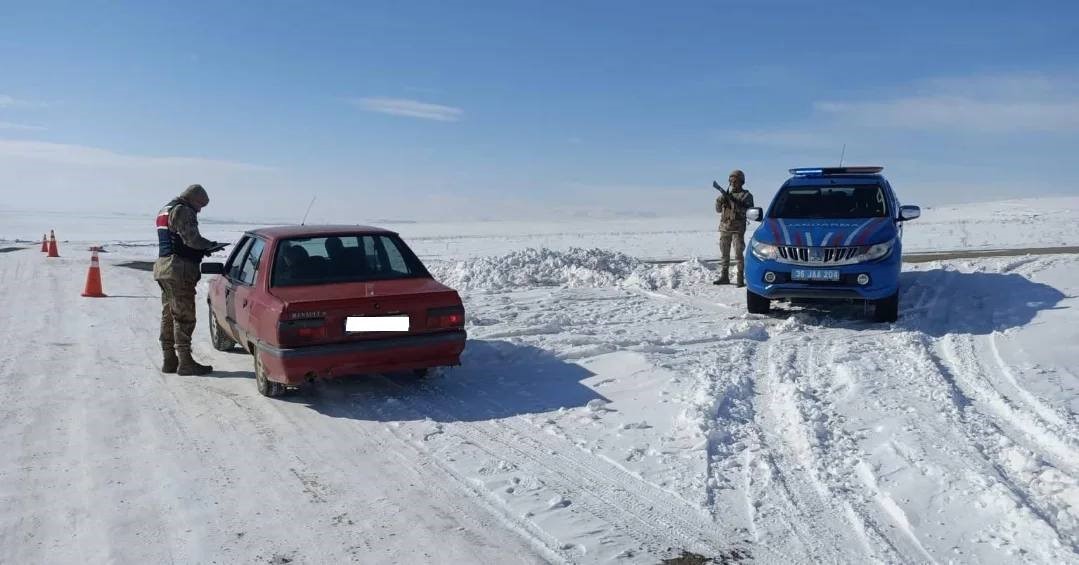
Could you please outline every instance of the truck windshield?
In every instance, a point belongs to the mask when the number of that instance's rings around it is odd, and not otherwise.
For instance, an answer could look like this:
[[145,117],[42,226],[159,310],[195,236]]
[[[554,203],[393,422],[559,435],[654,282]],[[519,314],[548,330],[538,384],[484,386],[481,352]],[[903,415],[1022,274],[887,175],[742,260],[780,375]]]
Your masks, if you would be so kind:
[[887,217],[888,212],[885,195],[882,187],[873,185],[859,186],[829,186],[816,187],[810,186],[788,187],[777,196],[769,217],[778,218],[828,219],[845,219]]
[[274,259],[271,286],[275,287],[326,284],[423,277],[430,276],[420,261],[397,236],[378,234],[367,234],[287,239],[279,242]]

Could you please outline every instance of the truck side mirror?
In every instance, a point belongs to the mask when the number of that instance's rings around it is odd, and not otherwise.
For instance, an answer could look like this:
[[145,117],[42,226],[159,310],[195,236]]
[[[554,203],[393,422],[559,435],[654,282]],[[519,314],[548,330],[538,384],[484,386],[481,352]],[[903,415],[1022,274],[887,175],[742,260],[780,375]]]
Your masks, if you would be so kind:
[[758,222],[762,221],[763,217],[763,212],[762,208],[758,207],[754,207],[747,209],[746,214],[747,219]]
[[900,207],[899,216],[899,221],[907,221],[916,219],[920,217],[920,209],[918,206],[910,205],[905,205]]

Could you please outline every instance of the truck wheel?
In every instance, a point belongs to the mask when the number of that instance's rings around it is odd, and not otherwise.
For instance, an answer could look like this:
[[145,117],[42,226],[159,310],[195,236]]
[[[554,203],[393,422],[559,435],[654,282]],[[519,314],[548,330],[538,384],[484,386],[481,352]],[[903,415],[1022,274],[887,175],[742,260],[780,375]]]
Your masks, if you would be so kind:
[[747,289],[747,309],[749,313],[760,314],[766,314],[770,312],[770,299],[752,292]]
[[287,389],[284,384],[269,380],[267,377],[265,369],[260,362],[258,349],[254,348],[253,358],[254,360],[254,369],[257,388],[259,393],[267,397],[278,397],[286,393]]
[[219,351],[230,351],[238,344],[225,334],[213,311],[212,307],[208,307],[209,313],[210,335],[212,344],[215,349]]
[[886,298],[874,301],[875,310],[874,315],[875,322],[895,322],[898,317],[898,292]]

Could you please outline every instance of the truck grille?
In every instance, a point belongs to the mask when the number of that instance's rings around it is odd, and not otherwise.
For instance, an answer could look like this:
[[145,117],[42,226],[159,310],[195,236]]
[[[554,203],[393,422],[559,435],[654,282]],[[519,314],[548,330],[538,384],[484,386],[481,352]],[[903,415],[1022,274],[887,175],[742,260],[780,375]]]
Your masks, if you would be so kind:
[[862,248],[858,247],[816,247],[778,246],[780,260],[787,263],[815,265],[819,264],[838,265],[857,263],[857,257],[861,254]]

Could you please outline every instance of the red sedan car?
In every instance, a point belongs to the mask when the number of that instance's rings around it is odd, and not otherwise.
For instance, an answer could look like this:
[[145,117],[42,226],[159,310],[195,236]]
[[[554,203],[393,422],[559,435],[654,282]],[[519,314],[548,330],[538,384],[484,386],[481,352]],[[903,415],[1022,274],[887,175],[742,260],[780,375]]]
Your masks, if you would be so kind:
[[203,263],[202,273],[218,275],[209,282],[209,319],[213,346],[224,352],[238,346],[253,355],[258,392],[271,397],[318,378],[410,370],[422,376],[431,367],[457,365],[466,340],[463,305],[458,293],[434,280],[423,264],[395,232],[364,226],[292,226],[258,229],[244,234],[225,263]]

